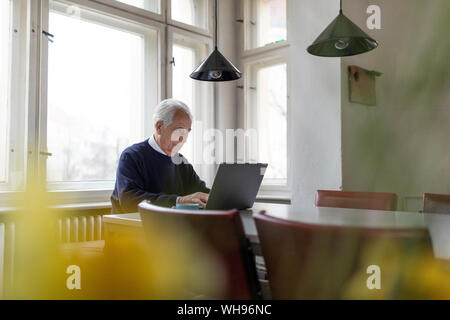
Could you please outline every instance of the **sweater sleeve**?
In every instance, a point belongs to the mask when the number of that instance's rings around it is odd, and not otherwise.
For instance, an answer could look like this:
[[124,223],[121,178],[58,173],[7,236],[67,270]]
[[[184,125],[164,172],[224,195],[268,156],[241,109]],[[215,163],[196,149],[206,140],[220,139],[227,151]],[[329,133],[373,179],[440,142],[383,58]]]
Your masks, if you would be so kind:
[[128,153],[124,153],[120,159],[117,172],[116,185],[119,203],[122,210],[129,212],[136,212],[139,203],[144,200],[150,200],[153,204],[161,206],[170,207],[174,206],[176,203],[177,195],[171,195],[163,193],[151,193],[144,190],[143,174],[138,171],[138,165],[132,157]]
[[186,194],[192,194],[197,192],[210,193],[210,189],[206,187],[206,185],[204,181],[200,179],[200,178],[195,171],[193,167],[190,163],[186,163],[186,171],[187,179],[189,182],[188,186],[189,186],[187,191],[186,189]]

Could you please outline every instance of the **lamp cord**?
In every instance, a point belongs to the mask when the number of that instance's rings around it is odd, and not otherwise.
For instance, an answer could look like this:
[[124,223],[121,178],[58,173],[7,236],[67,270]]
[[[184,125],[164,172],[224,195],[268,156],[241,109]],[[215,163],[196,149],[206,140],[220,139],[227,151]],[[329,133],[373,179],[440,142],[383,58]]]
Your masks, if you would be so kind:
[[342,0],[340,0],[340,13],[342,13],[343,12],[342,7]]
[[218,47],[218,13],[217,15],[218,9],[217,10],[218,4],[217,0],[215,0],[214,12],[215,20],[215,30],[214,39],[215,49],[219,48]]

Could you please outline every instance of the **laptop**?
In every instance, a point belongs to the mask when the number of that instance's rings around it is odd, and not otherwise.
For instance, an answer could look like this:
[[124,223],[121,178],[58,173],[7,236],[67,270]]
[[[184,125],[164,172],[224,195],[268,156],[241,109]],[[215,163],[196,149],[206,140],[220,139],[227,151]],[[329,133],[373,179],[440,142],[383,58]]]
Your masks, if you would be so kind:
[[253,207],[259,189],[266,171],[268,164],[257,163],[259,164],[221,164],[219,168],[213,184],[205,210],[224,210],[237,209],[241,210]]

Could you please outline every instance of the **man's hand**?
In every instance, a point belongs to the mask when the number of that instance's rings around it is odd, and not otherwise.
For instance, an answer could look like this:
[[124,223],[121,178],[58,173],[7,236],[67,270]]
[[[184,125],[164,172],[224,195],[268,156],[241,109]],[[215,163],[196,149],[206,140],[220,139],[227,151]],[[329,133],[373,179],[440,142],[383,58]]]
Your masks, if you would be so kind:
[[209,197],[209,195],[205,193],[199,192],[193,194],[181,197],[178,198],[177,204],[197,204],[204,208],[205,207]]

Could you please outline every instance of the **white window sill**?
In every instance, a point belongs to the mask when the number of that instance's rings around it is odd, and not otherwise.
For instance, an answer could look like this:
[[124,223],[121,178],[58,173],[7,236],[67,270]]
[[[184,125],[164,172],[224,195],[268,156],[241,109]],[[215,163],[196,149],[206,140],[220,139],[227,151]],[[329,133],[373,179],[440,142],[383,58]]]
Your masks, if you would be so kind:
[[[103,209],[107,209],[112,207],[110,200],[110,196],[113,190],[80,190],[78,191],[50,191],[51,197],[53,200],[52,208],[65,209],[69,210],[74,209],[88,210]],[[256,202],[271,203],[280,203],[291,204],[291,197],[290,192],[283,190],[261,190],[256,197]],[[16,203],[21,194],[17,192],[0,192],[0,212],[4,209],[9,212],[13,206],[13,203]]]
[[60,209],[65,210],[65,209],[69,210],[73,209],[86,210],[107,209],[110,209],[112,206],[111,202],[94,202],[92,203],[84,203],[68,204],[51,206],[51,208]]
[[109,203],[111,194],[112,194],[113,190],[109,189],[95,189],[93,190],[87,190],[53,191],[49,191],[50,196],[56,205],[80,205],[102,203]]

